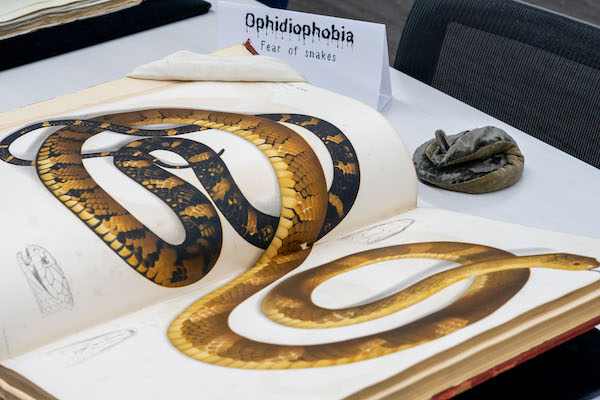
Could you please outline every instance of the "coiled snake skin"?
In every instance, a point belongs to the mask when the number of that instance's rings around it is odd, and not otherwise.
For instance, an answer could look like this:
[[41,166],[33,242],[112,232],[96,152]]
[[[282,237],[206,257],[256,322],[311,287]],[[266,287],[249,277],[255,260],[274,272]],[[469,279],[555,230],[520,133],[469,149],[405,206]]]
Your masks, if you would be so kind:
[[[245,300],[298,267],[310,253],[313,243],[340,223],[350,210],[357,196],[360,180],[358,160],[350,142],[335,126],[310,116],[275,114],[252,116],[219,112],[177,109],[158,109],[114,114],[83,120],[48,121],[21,129],[0,142],[0,159],[11,164],[35,166],[43,184],[117,254],[139,273],[156,284],[175,287],[195,283],[211,269],[219,255],[222,241],[220,220],[212,203],[194,187],[166,170],[171,168],[149,154],[155,150],[168,150],[181,155],[199,178],[215,204],[242,238],[265,251],[252,268],[234,280],[192,304],[171,323],[166,334],[177,349],[196,360],[228,367],[263,369],[300,368],[331,366],[375,358],[427,342],[454,332],[488,316],[512,298],[528,281],[530,268],[540,267],[570,270],[586,270],[600,266],[596,259],[568,254],[554,254],[519,257],[502,250],[475,244],[448,242],[416,243],[379,248],[350,255],[285,279],[272,289],[262,301],[262,311],[271,320],[284,325],[306,329],[339,327],[379,318],[409,307],[461,280],[474,278],[468,289],[449,306],[404,326],[355,339],[315,345],[282,345],[253,341],[232,331],[227,322],[231,312]],[[334,310],[322,308],[312,302],[311,293],[321,283],[339,274],[377,262],[402,258],[431,258],[457,262],[460,266],[428,277],[399,292],[368,304]],[[218,129],[233,133],[255,144],[269,160],[276,173],[281,193],[281,216],[277,218],[261,213],[246,200],[217,153],[201,143],[172,136],[206,129]],[[117,168],[170,205],[184,225],[187,237],[180,246],[171,245],[155,235],[97,185],[84,168],[83,158],[112,156]],[[294,131],[275,121],[302,125],[319,137],[330,152],[334,167],[334,179],[328,193],[318,159],[309,145]],[[26,133],[47,126],[64,126],[45,139],[34,161],[13,157],[9,150],[10,144]],[[106,130],[149,138],[132,141],[117,151],[81,155],[82,144],[94,135]],[[135,126],[174,123],[184,126],[162,130],[142,129]]]

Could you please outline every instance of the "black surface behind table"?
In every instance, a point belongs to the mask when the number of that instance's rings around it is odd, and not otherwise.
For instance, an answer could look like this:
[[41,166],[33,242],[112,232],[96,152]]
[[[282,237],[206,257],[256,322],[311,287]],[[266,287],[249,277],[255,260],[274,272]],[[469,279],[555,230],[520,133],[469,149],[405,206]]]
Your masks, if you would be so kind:
[[600,330],[593,329],[537,356],[455,397],[456,400],[503,400],[507,399],[516,400],[526,399],[531,400],[590,400],[600,396]]

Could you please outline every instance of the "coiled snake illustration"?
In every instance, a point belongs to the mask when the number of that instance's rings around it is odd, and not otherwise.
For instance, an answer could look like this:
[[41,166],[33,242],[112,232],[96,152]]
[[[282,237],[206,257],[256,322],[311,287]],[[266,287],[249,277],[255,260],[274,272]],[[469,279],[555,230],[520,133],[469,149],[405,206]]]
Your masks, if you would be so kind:
[[[236,368],[272,369],[332,366],[379,357],[439,338],[485,318],[511,299],[527,282],[531,268],[539,267],[569,270],[587,270],[600,266],[596,259],[562,253],[519,257],[505,251],[481,245],[451,242],[416,243],[379,248],[350,255],[285,279],[272,289],[262,301],[262,312],[272,320],[283,325],[307,329],[339,327],[379,318],[409,307],[461,280],[474,278],[468,289],[449,306],[401,327],[355,339],[315,345],[283,345],[258,342],[237,334],[229,327],[228,318],[238,305],[298,267],[308,256],[314,243],[338,225],[351,209],[359,191],[360,167],[352,145],[339,129],[327,122],[310,116],[287,114],[269,114],[258,116],[184,109],[155,109],[113,114],[82,120],[77,119],[42,122],[19,130],[0,142],[0,159],[11,164],[33,166],[46,187],[117,254],[139,273],[154,283],[171,287],[184,286],[196,282],[210,270],[219,256],[222,241],[220,220],[212,203],[193,186],[167,171],[170,167],[149,154],[155,150],[169,150],[183,157],[201,181],[212,200],[241,237],[265,251],[253,267],[242,275],[192,304],[171,323],[166,335],[178,350],[199,361]],[[378,262],[402,258],[429,258],[453,261],[462,265],[431,276],[399,292],[368,304],[333,310],[322,308],[312,302],[311,293],[321,283],[339,274]],[[217,152],[198,142],[173,136],[207,129],[218,129],[238,135],[256,145],[268,159],[277,176],[281,195],[281,216],[277,218],[260,212],[245,199]],[[178,216],[187,232],[182,245],[171,245],[154,234],[96,184],[83,166],[83,158],[111,156],[116,167],[169,205]],[[320,164],[312,149],[301,136],[280,122],[304,126],[322,140],[330,153],[334,167],[334,179],[328,192]],[[44,141],[34,160],[22,160],[9,152],[11,143],[31,131],[47,126],[63,126]],[[81,155],[82,144],[94,135],[107,130],[146,138],[130,142],[117,151]],[[156,130],[139,127],[153,124],[181,124],[176,128]]]
[[[301,228],[293,235],[295,242],[313,242],[337,226],[351,208],[357,195],[360,177],[357,159],[353,147],[340,130],[325,121],[301,115],[266,115],[262,117],[216,112],[179,109],[146,110],[102,116],[86,120],[61,120],[38,123],[17,131],[0,142],[0,159],[11,164],[35,166],[41,180],[54,195],[135,270],[157,284],[173,287],[189,285],[197,281],[209,271],[218,259],[222,241],[221,225],[213,204],[199,191],[190,184],[161,168],[164,164],[150,155],[153,150],[167,150],[181,155],[197,175],[217,206],[240,235],[250,243],[271,253],[275,243],[281,242],[288,231],[278,227],[283,223],[288,226],[292,220],[311,225],[316,217],[319,233],[316,238],[308,237]],[[233,133],[250,141],[262,150],[286,184],[282,188],[283,202],[303,201],[301,206],[288,207],[280,219],[260,212],[246,200],[217,153],[203,144],[187,139],[173,138],[173,136],[207,129],[218,129]],[[186,232],[185,242],[177,246],[167,243],[153,233],[96,184],[83,165],[83,159],[111,155],[117,168],[168,204],[178,216]],[[270,119],[284,119],[288,122],[303,126],[320,138],[330,152],[334,167],[334,175],[330,190],[314,194],[314,189],[322,189],[324,183],[322,170],[313,167],[320,164],[309,145],[293,130]],[[151,136],[126,144],[119,151],[81,155],[81,149],[86,140],[106,130],[136,136]],[[50,135],[42,144],[35,160],[24,160],[12,155],[8,149],[15,140],[32,131],[48,126],[66,126]],[[186,124],[180,127],[160,130],[138,129],[134,126],[170,123]],[[326,198],[314,209],[310,209],[313,196]],[[312,170],[302,181],[292,171],[307,171]],[[320,178],[323,185],[314,185],[311,181]]]

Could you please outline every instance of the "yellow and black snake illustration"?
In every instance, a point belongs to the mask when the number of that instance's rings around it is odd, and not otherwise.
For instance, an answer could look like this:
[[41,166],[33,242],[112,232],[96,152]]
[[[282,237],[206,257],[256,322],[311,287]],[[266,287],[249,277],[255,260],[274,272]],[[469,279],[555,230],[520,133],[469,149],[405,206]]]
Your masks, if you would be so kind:
[[[36,167],[39,177],[52,194],[74,213],[116,253],[138,272],[155,283],[165,286],[184,286],[196,282],[210,270],[218,258],[222,242],[221,224],[213,204],[193,186],[165,170],[166,165],[150,155],[153,150],[168,150],[183,157],[194,171],[214,202],[241,237],[253,245],[268,250],[281,241],[277,236],[278,226],[298,220],[308,225],[313,217],[325,217],[325,223],[319,222],[319,239],[340,223],[352,206],[359,190],[360,176],[357,157],[350,142],[339,129],[326,121],[307,116],[274,114],[259,116],[181,109],[159,109],[112,114],[89,119],[65,119],[34,124],[17,131],[0,142],[0,159],[11,164]],[[303,206],[288,207],[280,218],[261,213],[246,200],[219,155],[202,143],[173,136],[208,129],[217,129],[233,133],[250,141],[263,151],[279,175],[285,177],[285,186],[281,187],[284,201],[301,201]],[[117,168],[168,204],[181,220],[186,232],[185,242],[179,245],[171,245],[153,233],[96,184],[83,165],[83,159],[111,155]],[[272,120],[280,120],[302,126],[315,134],[329,150],[334,167],[334,178],[329,191],[324,190],[323,174],[320,168],[300,181],[296,172],[320,165],[310,146],[294,131]],[[45,140],[34,160],[24,160],[12,155],[9,148],[13,142],[27,133],[49,126],[63,126]],[[82,155],[81,150],[86,140],[105,130],[145,138],[133,141],[116,151]],[[318,188],[318,198],[325,197],[325,209],[304,207],[311,202]],[[184,126],[167,129],[142,129],[135,126],[174,123]],[[296,242],[305,236],[301,229],[297,229]]]
[[[182,286],[196,282],[215,264],[221,248],[221,225],[213,203],[192,186],[167,171],[169,167],[150,155],[153,150],[168,150],[181,155],[203,183],[213,202],[242,237],[265,251],[253,267],[227,284],[198,300],[181,313],[168,327],[167,336],[179,351],[201,362],[236,368],[269,369],[322,367],[350,363],[382,356],[425,343],[449,334],[487,317],[511,299],[528,281],[531,268],[550,268],[577,271],[600,267],[596,259],[562,253],[518,257],[505,251],[477,244],[450,242],[415,243],[378,248],[347,256],[287,278],[271,289],[262,302],[262,312],[274,322],[293,327],[308,329],[331,328],[368,321],[405,309],[462,280],[473,278],[469,288],[456,300],[444,308],[403,326],[354,339],[314,345],[285,345],[259,342],[239,335],[230,328],[228,320],[233,310],[244,301],[300,266],[308,256],[314,243],[338,224],[347,215],[357,196],[360,179],[358,159],[348,139],[333,125],[310,116],[275,114],[256,116],[196,110],[161,109],[136,111],[81,120],[50,121],[30,126],[14,133],[0,142],[0,159],[16,165],[34,165],[42,182],[53,194],[135,270],[155,283],[167,286]],[[312,302],[311,294],[318,285],[339,274],[378,262],[404,258],[428,258],[452,261],[462,265],[428,277],[399,292],[368,304],[333,310],[322,308]],[[262,214],[247,202],[217,153],[201,143],[171,136],[206,129],[218,129],[238,135],[256,145],[269,160],[277,176],[281,197],[281,214],[279,218]],[[186,228],[186,239],[178,247],[162,241],[99,187],[85,170],[83,158],[112,156],[116,167],[170,205]],[[10,144],[22,135],[44,126],[63,126],[44,141],[35,159],[30,161],[16,158],[9,151]],[[299,134],[285,126],[284,122],[304,126],[320,138],[330,152],[334,167],[334,180],[328,193],[323,172],[314,151]],[[87,139],[105,130],[144,137],[129,143],[117,151],[82,155],[82,145]],[[181,124],[178,128],[151,130],[142,127],[155,124]]]

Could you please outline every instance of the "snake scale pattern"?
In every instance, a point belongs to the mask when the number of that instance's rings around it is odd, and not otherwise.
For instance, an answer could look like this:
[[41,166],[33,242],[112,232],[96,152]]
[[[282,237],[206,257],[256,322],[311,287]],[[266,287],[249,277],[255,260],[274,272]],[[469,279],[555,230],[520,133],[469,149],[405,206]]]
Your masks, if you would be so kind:
[[[334,328],[376,319],[407,308],[460,281],[473,278],[469,288],[456,300],[444,308],[403,326],[350,340],[313,345],[285,345],[259,342],[239,335],[230,328],[228,321],[231,312],[248,298],[300,266],[308,256],[314,243],[338,225],[350,211],[357,197],[360,184],[360,169],[356,154],[349,140],[337,127],[321,119],[297,114],[267,114],[255,116],[222,112],[181,109],[152,109],[105,115],[88,119],[65,119],[34,124],[13,133],[0,142],[0,159],[10,164],[35,167],[40,180],[51,193],[132,268],[151,282],[168,287],[179,287],[195,283],[211,269],[219,257],[222,241],[222,228],[216,207],[242,238],[265,251],[252,268],[224,286],[198,300],[181,313],[169,326],[167,336],[176,349],[197,360],[226,367],[260,369],[306,368],[339,365],[383,356],[445,336],[487,317],[513,297],[527,283],[531,268],[551,268],[575,271],[600,267],[596,259],[563,253],[518,257],[505,251],[481,245],[452,242],[415,243],[378,248],[350,255],[284,279],[271,289],[262,302],[262,312],[275,323],[306,329]],[[456,262],[459,266],[430,276],[394,294],[367,304],[335,310],[320,307],[311,301],[311,294],[318,285],[340,274],[378,262],[404,258],[429,258]],[[275,217],[259,212],[244,196],[218,153],[202,143],[177,136],[206,129],[217,129],[242,137],[258,147],[269,161],[277,176],[281,197],[281,216]],[[83,159],[110,156],[120,171],[168,204],[183,224],[186,234],[184,242],[178,245],[169,244],[153,233],[101,188],[86,171]],[[88,139],[105,130],[139,137],[115,151],[82,155],[82,146]],[[45,139],[33,161],[14,157],[9,148],[14,141],[32,131],[53,126],[60,127]],[[304,127],[320,139],[330,153],[334,168],[334,178],[328,191],[319,161],[310,145],[285,123]],[[191,168],[210,195],[210,200],[193,186],[170,172],[170,168]],[[151,155],[154,150],[164,150],[179,154],[188,163],[184,166],[170,166]],[[145,125],[178,124],[176,128],[148,129]]]

